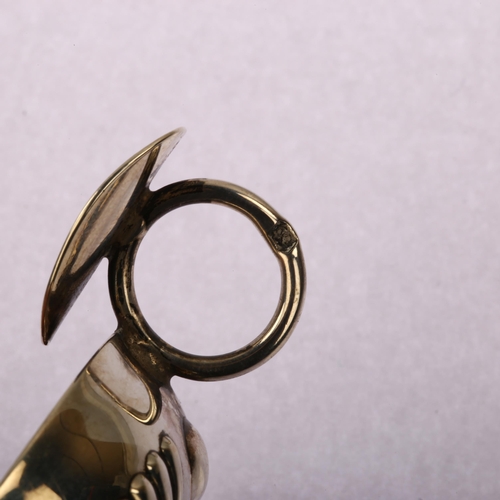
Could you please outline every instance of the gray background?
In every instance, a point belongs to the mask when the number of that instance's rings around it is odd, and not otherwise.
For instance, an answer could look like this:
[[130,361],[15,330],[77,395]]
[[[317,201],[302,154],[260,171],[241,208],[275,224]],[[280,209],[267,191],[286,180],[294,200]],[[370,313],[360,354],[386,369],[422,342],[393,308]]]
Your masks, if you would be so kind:
[[[259,194],[291,221],[301,238],[308,271],[308,295],[301,321],[287,346],[269,364],[243,377],[222,383],[173,382],[186,413],[207,442],[212,471],[205,499],[488,499],[500,496],[500,421],[499,241],[500,7],[497,1],[422,0],[201,2],[130,2],[0,1],[0,138],[2,159],[0,189],[0,317],[1,339],[0,390],[0,476],[4,473],[73,378],[114,330],[115,322],[107,296],[106,265],[101,266],[48,347],[40,344],[39,317],[45,286],[63,240],[84,203],[107,176],[137,150],[173,128],[184,125],[189,131],[156,178],[153,188],[188,177],[212,177],[237,183]],[[177,347],[200,353],[220,353],[244,345],[266,325],[280,293],[277,263],[252,225],[238,214],[224,208],[195,206],[168,215],[148,235],[138,257],[138,300],[156,330]]]

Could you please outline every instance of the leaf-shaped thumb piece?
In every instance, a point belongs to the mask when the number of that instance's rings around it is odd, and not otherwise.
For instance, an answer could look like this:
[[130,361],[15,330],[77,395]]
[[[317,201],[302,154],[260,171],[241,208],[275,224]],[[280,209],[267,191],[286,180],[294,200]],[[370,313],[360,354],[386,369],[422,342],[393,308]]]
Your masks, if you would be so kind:
[[42,341],[47,344],[98,266],[109,250],[121,224],[141,195],[146,190],[159,168],[185,133],[185,129],[177,129],[161,137],[132,157],[107,179],[91,198],[78,217],[71,230],[58,257],[46,290],[42,311]]

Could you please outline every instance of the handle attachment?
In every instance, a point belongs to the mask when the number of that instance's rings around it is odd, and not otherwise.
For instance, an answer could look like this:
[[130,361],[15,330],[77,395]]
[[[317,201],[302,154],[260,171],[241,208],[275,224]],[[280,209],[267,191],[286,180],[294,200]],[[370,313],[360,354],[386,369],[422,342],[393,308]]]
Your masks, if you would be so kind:
[[[241,375],[261,365],[280,349],[292,331],[301,311],[305,288],[305,269],[298,238],[291,226],[263,200],[245,189],[225,182],[203,179],[188,180],[169,185],[157,191],[151,191],[148,187],[159,168],[178,143],[185,131],[177,129],[161,137],[132,157],[107,179],[87,203],[70,232],[58,258],[48,284],[42,312],[42,340],[47,344],[104,256],[109,259],[109,284],[112,303],[118,320],[118,328],[115,344],[156,387],[166,384],[173,375],[199,380],[221,380]],[[238,350],[220,356],[199,356],[178,350],[160,338],[149,325],[140,310],[134,289],[133,274],[135,257],[141,241],[154,222],[174,209],[195,203],[216,203],[233,208],[250,218],[266,240],[279,262],[281,273],[281,294],[276,312],[263,332],[247,345]]]

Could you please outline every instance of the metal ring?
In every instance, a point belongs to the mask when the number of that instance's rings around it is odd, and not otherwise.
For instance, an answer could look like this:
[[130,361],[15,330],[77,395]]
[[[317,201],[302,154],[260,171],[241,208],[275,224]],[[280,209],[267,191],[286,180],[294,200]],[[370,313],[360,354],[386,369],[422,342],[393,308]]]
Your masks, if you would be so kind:
[[[114,305],[118,317],[124,318],[138,330],[141,337],[145,338],[157,348],[168,363],[173,374],[186,378],[198,380],[220,380],[239,376],[256,368],[276,354],[288,338],[300,315],[305,289],[305,268],[298,238],[292,227],[265,202],[254,194],[238,186],[224,182],[204,179],[196,179],[172,184],[154,192],[149,192],[138,213],[143,219],[143,229],[137,237],[117,252],[116,262],[110,262],[110,283]],[[278,307],[265,330],[251,342],[240,349],[223,355],[201,356],[184,352],[170,345],[155,333],[142,314],[134,290],[133,273],[135,257],[140,244],[148,229],[161,217],[176,208],[196,203],[215,203],[231,207],[244,214],[254,223],[266,240],[278,260],[281,273],[281,292]]]

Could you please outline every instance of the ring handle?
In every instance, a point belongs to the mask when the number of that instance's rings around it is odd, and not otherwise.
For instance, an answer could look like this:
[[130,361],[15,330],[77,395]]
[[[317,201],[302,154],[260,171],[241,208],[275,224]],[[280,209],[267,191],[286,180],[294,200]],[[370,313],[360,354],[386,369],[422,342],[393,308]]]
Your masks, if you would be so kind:
[[[146,340],[158,349],[174,374],[189,379],[209,381],[228,379],[244,374],[261,365],[278,352],[290,335],[299,318],[303,302],[306,282],[304,262],[298,238],[290,224],[286,221],[263,200],[248,190],[226,182],[204,179],[194,179],[171,184],[155,192],[151,192],[137,212],[143,221],[143,229],[131,242],[124,245],[110,260],[110,291],[114,307],[124,332],[134,330],[134,342],[138,339]],[[177,208],[196,203],[214,203],[228,206],[244,214],[254,223],[266,240],[278,260],[281,273],[281,292],[277,309],[264,331],[246,346],[226,354],[211,356],[194,355],[180,350],[167,343],[155,333],[142,314],[136,298],[133,275],[135,256],[142,240],[151,226],[164,215]]]

